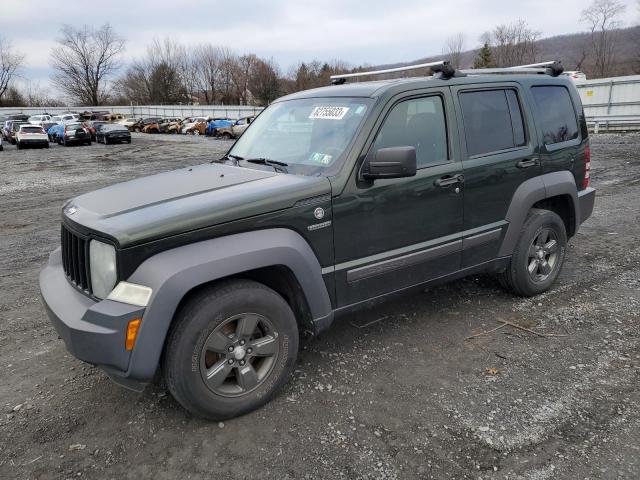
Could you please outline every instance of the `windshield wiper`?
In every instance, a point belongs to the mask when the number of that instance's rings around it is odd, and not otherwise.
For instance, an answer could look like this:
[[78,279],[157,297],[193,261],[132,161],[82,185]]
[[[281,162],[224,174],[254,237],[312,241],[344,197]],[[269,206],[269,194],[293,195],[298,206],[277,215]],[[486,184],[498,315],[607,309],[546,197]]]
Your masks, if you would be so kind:
[[253,158],[251,159],[243,159],[246,161],[251,163],[267,165],[273,167],[275,171],[280,171],[284,173],[288,173],[287,166],[289,166],[287,163],[269,159],[265,158]]
[[221,163],[227,160],[231,160],[235,166],[239,166],[239,160],[243,160],[243,157],[231,154],[225,154],[224,156],[219,159],[211,161],[213,162],[211,163]]

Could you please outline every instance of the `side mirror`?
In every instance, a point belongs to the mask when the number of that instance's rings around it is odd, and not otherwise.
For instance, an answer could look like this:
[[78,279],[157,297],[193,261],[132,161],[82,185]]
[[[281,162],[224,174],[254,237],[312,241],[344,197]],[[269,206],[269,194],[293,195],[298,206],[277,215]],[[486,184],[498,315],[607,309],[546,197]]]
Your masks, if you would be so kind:
[[363,178],[368,179],[399,178],[416,176],[417,167],[416,152],[415,147],[409,146],[399,146],[397,147],[383,148],[367,155],[364,161],[362,172]]

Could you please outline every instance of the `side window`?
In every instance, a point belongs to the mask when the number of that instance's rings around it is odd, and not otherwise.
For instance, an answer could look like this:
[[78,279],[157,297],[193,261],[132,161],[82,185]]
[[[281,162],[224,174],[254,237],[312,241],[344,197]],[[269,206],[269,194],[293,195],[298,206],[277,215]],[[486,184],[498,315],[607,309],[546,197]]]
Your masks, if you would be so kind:
[[460,104],[462,109],[468,157],[484,155],[526,145],[526,138],[523,117],[516,91],[511,89],[497,90],[465,92],[460,94]]
[[412,146],[416,148],[417,164],[418,168],[445,162],[448,160],[448,146],[443,101],[439,95],[402,101],[394,106],[389,113],[372,147],[373,150],[399,146]]
[[537,87],[532,87],[532,93],[536,103],[539,122],[543,135],[543,142],[548,145],[562,142],[578,138],[578,127],[576,119],[574,107],[568,90],[562,86],[541,86]]

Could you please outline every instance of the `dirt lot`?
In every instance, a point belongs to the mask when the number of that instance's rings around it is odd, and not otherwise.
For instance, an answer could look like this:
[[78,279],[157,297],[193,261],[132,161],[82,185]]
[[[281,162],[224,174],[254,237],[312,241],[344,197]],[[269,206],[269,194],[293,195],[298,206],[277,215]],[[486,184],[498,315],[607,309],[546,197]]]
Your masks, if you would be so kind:
[[[534,299],[519,299],[503,292],[492,278],[479,276],[398,300],[346,318],[318,339],[305,342],[294,377],[281,395],[263,409],[220,425],[190,417],[158,386],[139,394],[114,386],[99,369],[82,364],[68,354],[47,319],[38,296],[37,274],[59,241],[59,210],[64,199],[118,181],[208,160],[228,148],[228,143],[201,138],[136,136],[132,145],[78,147],[20,151],[9,145],[0,155],[0,315],[0,479],[56,478],[278,478],[470,478],[529,479],[640,478],[640,244],[640,135],[592,136],[593,184],[600,191],[594,215],[571,242],[567,263],[554,290]],[[499,319],[520,323],[542,335],[507,327],[467,341],[468,336],[495,328]]]

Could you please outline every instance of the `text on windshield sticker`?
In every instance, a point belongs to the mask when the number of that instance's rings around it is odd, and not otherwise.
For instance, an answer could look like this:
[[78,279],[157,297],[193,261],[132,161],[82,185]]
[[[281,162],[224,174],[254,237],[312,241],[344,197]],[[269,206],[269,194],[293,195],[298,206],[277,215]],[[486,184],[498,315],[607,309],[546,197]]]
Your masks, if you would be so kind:
[[309,117],[309,119],[321,119],[340,120],[344,118],[349,109],[348,107],[319,106],[314,108]]

